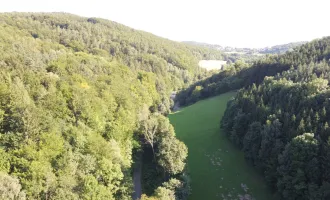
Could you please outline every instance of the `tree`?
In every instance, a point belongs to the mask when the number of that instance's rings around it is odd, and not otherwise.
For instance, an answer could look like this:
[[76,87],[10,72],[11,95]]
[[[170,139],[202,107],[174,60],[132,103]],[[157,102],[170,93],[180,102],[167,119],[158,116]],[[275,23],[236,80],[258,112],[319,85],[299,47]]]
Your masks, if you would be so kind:
[[244,154],[246,159],[254,164],[257,164],[258,160],[258,153],[260,148],[261,142],[261,136],[262,126],[260,122],[253,122],[249,127],[248,131],[244,137],[243,144],[243,150],[245,154]]
[[25,194],[25,192],[21,190],[21,186],[18,179],[10,176],[9,175],[2,172],[0,172],[0,199],[13,200],[24,200],[26,199]]
[[[248,161],[254,159],[255,151],[259,146],[257,167],[261,169],[268,184],[275,190],[281,194],[283,199],[329,199],[329,161],[328,157],[329,119],[327,112],[329,105],[329,94],[330,66],[327,61],[330,57],[329,45],[330,37],[329,37],[304,45],[294,50],[278,56],[269,56],[254,63],[249,67],[229,76],[225,76],[225,71],[197,83],[206,89],[212,88],[211,84],[223,84],[226,79],[244,79],[239,87],[243,87],[229,104],[221,123],[226,133],[233,142],[238,144],[243,140],[243,150]],[[225,92],[224,88],[209,95],[214,95]],[[314,132],[315,136],[305,132]],[[242,116],[247,116],[243,121]],[[258,122],[262,127],[257,126]]]
[[281,139],[283,136],[282,129],[281,131],[282,125],[278,119],[277,119],[264,126],[265,127],[261,133],[262,140],[261,138],[261,147],[259,150],[259,158],[261,162],[259,167],[264,171],[266,181],[272,186],[276,185],[277,172],[276,170],[278,163],[278,156],[282,151],[285,145],[284,144]]
[[10,155],[4,151],[4,150],[0,148],[0,170],[1,172],[5,172],[8,173],[10,168]]
[[330,175],[330,138],[328,138],[328,140],[320,145],[320,151],[321,153],[319,161],[320,161],[320,166],[322,185],[320,188],[321,191],[320,192],[322,195],[323,199],[327,199],[330,198]]
[[285,149],[279,158],[279,165],[278,169],[279,177],[277,185],[284,199],[315,199],[319,184],[320,176],[319,162],[317,158],[318,150],[318,143],[316,139],[314,139],[314,134],[308,133],[304,133],[303,135],[295,137],[285,148]]
[[159,200],[176,200],[174,191],[171,190],[163,187],[159,187],[155,190],[155,194],[154,196]]
[[164,182],[161,186],[157,188],[152,196],[150,197],[144,194],[142,195],[141,200],[175,200],[180,199],[182,198],[178,196],[177,191],[182,185],[182,184],[179,180],[171,178],[168,182]]
[[192,93],[192,97],[194,100],[195,101],[199,100],[200,96],[201,96],[201,92],[203,88],[202,86],[196,86]]
[[298,131],[302,133],[305,132],[305,124],[304,119],[301,119],[298,127]]
[[171,135],[166,135],[166,136],[162,138],[160,143],[158,149],[157,157],[159,165],[163,167],[165,171],[169,173],[174,175],[179,173],[182,172],[185,166],[185,162],[188,152],[188,150],[184,143],[183,143]]
[[[134,161],[133,148],[150,146],[154,152],[152,157],[157,157],[158,152],[162,152],[160,144],[163,137],[175,138],[174,130],[166,117],[171,104],[169,97],[170,91],[176,91],[211,74],[198,67],[198,61],[205,58],[223,59],[223,53],[216,50],[174,42],[103,19],[85,18],[65,13],[2,13],[0,17],[1,24],[0,35],[0,171],[16,177],[24,190],[28,199],[129,199],[131,195],[131,166]],[[156,187],[175,175],[158,176],[163,170],[156,159],[152,159],[156,173],[148,179],[161,178]],[[176,142],[170,149],[184,148]],[[181,159],[179,152],[173,152],[169,157],[176,156]],[[144,137],[136,137],[140,132],[145,133]],[[176,176],[182,182],[183,173]],[[179,165],[180,171],[184,164],[180,160]],[[185,182],[182,187],[187,187]],[[170,158],[165,158],[173,162]]]
[[148,144],[151,146],[154,158],[155,158],[155,153],[154,146],[156,142],[157,138],[158,128],[159,125],[158,116],[157,114],[153,114],[146,120],[142,121],[141,125],[144,137]]
[[82,198],[87,200],[88,199],[107,199],[111,200],[114,199],[111,193],[107,187],[99,184],[98,183],[97,179],[91,175],[86,175],[88,176],[84,177],[81,188],[82,188]]

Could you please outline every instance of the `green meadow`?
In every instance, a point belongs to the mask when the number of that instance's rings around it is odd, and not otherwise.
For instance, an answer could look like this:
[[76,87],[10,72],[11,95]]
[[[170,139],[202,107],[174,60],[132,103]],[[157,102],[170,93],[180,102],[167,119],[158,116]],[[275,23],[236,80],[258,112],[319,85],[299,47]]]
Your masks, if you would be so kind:
[[227,139],[225,135],[220,129],[220,121],[225,111],[227,102],[236,94],[232,92],[198,102],[190,106],[183,108],[169,116],[170,120],[176,131],[177,137],[185,143],[189,149],[188,162],[188,167],[191,179],[192,194],[189,199],[194,200],[232,199],[247,199],[267,200],[272,198],[271,194],[260,174],[257,173],[253,167],[248,165],[244,159],[243,153],[239,150]]

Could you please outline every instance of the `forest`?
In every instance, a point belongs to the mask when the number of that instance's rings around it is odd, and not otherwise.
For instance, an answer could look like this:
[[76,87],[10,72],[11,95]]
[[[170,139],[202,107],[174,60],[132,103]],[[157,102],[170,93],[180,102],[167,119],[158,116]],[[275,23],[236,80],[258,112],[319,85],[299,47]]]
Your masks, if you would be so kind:
[[297,67],[301,65],[312,63],[317,63],[323,60],[328,60],[330,57],[330,38],[327,37],[321,40],[312,41],[284,54],[280,54],[268,55],[250,63],[243,60],[238,60],[225,66],[223,70],[218,73],[213,74],[188,86],[179,92],[177,96],[177,101],[182,105],[189,105],[199,100],[224,93],[230,91],[250,86],[254,83],[259,84],[263,81],[266,76],[274,76],[293,67]]
[[244,153],[246,160],[263,174],[269,186],[279,195],[280,199],[330,199],[330,159],[330,135],[329,122],[330,116],[329,103],[330,95],[329,91],[330,69],[329,61],[330,55],[330,37],[321,39],[313,41],[291,52],[279,57],[278,67],[272,64],[263,64],[267,68],[278,68],[277,73],[272,76],[266,73],[263,82],[255,81],[239,91],[236,97],[228,103],[227,109],[222,120],[221,125],[229,139],[241,149]]
[[148,155],[143,157],[150,166],[143,182],[148,194],[143,194],[142,199],[185,199],[189,193],[189,183],[186,171],[187,147],[176,138],[174,130],[166,116],[174,102],[170,98],[170,93],[205,77],[209,74],[206,70],[198,68],[199,59],[223,59],[223,54],[218,51],[170,41],[142,31],[138,31],[112,21],[96,18],[86,18],[64,13],[1,13],[0,19],[0,199],[114,199],[130,199],[133,192],[132,176],[134,164],[139,161],[139,155]]
[[[277,199],[300,200],[330,200],[330,86],[330,36],[309,42],[293,43],[262,50],[266,55],[256,58],[227,54],[215,48],[203,45],[172,41],[143,31],[139,31],[112,21],[99,18],[87,18],[65,13],[0,13],[0,199],[24,200],[28,199],[49,200],[132,199],[135,183],[133,179],[135,169],[141,167],[142,200],[185,200],[191,193],[189,168],[187,164],[188,150],[186,144],[179,140],[173,127],[168,118],[174,103],[186,106],[207,98],[230,92],[226,95],[211,100],[212,104],[201,103],[171,117],[180,119],[185,114],[184,122],[188,121],[195,109],[201,112],[206,109],[213,115],[200,118],[212,124],[212,129],[204,129],[212,135],[214,129],[223,134],[244,153],[244,159],[262,175]],[[207,71],[197,65],[200,60],[225,60],[229,63],[220,71]],[[225,104],[216,99],[226,99],[235,94],[228,104],[221,122],[213,116],[219,113],[216,108],[225,110]],[[176,103],[169,96],[177,90]],[[184,127],[180,130],[196,130],[194,126]],[[185,138],[190,145],[194,144],[185,132]],[[221,152],[229,159],[235,156]],[[202,132],[204,127],[195,124]],[[213,143],[212,148],[217,149],[217,143]]]
[[330,178],[329,174],[330,160],[330,138],[329,125],[330,121],[329,108],[330,90],[329,86],[330,74],[330,37],[325,37],[305,44],[281,55],[269,55],[252,63],[247,63],[239,60],[227,66],[220,72],[202,80],[198,81],[182,91],[178,95],[178,100],[181,105],[189,105],[199,100],[234,90],[238,90],[237,94],[228,104],[220,125],[231,142],[244,152],[245,159],[260,172],[278,199],[287,199],[291,200],[302,199],[330,199]]

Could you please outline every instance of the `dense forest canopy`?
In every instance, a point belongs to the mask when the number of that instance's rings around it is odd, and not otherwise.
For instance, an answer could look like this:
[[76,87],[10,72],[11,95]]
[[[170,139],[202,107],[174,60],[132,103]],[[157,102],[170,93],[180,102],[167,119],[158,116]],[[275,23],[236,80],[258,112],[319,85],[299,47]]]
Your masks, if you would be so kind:
[[0,17],[0,199],[130,199],[132,192],[132,169],[133,157],[136,152],[152,151],[151,162],[156,174],[160,179],[154,186],[155,190],[150,192],[154,199],[160,199],[165,196],[169,199],[185,198],[189,192],[189,186],[184,173],[187,154],[187,147],[175,137],[174,130],[165,116],[173,103],[169,98],[171,91],[184,87],[207,75],[206,71],[198,67],[198,60],[203,59],[223,59],[222,53],[204,48],[173,42],[142,31],[138,31],[111,21],[95,18],[86,18],[64,13],[2,13]]
[[[282,56],[274,58],[268,63],[263,62],[263,68],[275,69],[273,74],[262,74],[267,77],[262,81],[257,80],[246,82],[246,88],[240,90],[235,98],[229,103],[221,125],[232,142],[244,151],[246,159],[264,174],[266,180],[274,191],[278,193],[280,199],[330,199],[330,181],[330,131],[329,126],[330,120],[329,109],[330,89],[329,85],[330,77],[330,36],[306,44]],[[259,66],[260,62],[251,66],[251,70]]]
[[103,56],[115,59],[128,66],[132,69],[148,71],[167,78],[171,77],[173,80],[167,80],[166,84],[173,87],[184,86],[181,82],[188,83],[196,79],[198,75],[202,74],[203,69],[198,68],[198,61],[202,59],[222,59],[223,55],[221,52],[205,48],[175,42],[155,36],[149,33],[135,30],[115,22],[96,18],[84,18],[69,14],[59,13],[46,14],[34,13],[17,13],[13,14],[1,14],[1,21],[3,25],[15,27],[37,39],[58,43],[77,52],[85,52],[90,54]]

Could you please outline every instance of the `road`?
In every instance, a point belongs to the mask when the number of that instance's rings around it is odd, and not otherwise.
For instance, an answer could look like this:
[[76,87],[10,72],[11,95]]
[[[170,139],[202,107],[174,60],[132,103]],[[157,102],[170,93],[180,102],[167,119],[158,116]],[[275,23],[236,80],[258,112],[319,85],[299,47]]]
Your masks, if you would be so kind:
[[136,200],[140,198],[142,194],[141,180],[142,166],[142,155],[143,154],[139,155],[139,158],[135,164],[133,174],[133,181],[134,187],[133,200]]

